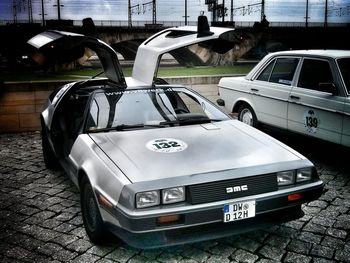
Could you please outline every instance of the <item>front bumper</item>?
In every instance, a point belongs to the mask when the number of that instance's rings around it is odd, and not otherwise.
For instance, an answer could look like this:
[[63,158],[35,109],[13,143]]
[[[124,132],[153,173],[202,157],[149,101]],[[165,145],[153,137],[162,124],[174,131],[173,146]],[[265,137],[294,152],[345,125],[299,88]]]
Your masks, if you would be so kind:
[[[220,238],[249,231],[267,226],[300,218],[303,214],[300,208],[301,204],[318,198],[321,194],[323,189],[323,184],[321,180],[313,183],[279,191],[242,198],[199,205],[191,205],[174,208],[164,212],[162,209],[153,210],[127,211],[117,208],[111,212],[101,209],[102,215],[108,228],[125,242],[132,246],[140,248],[152,248],[200,241]],[[223,210],[224,204],[246,201],[248,200],[256,200],[256,216],[252,218],[242,220],[228,223],[223,223]],[[182,220],[177,223],[169,225],[161,225],[157,224],[157,218],[165,215],[180,215]],[[302,199],[295,201],[288,201],[288,195],[299,192],[302,196]]]

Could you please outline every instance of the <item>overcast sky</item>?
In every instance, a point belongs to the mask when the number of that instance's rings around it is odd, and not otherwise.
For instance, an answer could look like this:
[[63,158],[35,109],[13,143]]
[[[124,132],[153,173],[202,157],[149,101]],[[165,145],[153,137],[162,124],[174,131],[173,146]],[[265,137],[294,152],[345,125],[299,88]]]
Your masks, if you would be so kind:
[[[61,18],[65,19],[80,20],[87,17],[91,17],[95,20],[128,20],[128,0],[60,0],[61,8]],[[306,0],[265,0],[265,12],[267,17],[270,22],[301,22],[305,21]],[[157,21],[184,21],[185,0],[157,0]],[[260,10],[259,0],[233,0],[234,21],[258,21],[260,18]],[[328,0],[328,22],[345,23],[350,23],[350,0]],[[133,21],[152,21],[152,0],[131,0],[131,5],[134,6],[132,17]],[[309,22],[324,22],[325,0],[309,0]],[[196,21],[199,14],[203,11],[211,19],[211,15],[208,11],[208,7],[205,3],[205,0],[187,0],[189,21]],[[13,20],[12,0],[0,0],[0,20]],[[57,0],[44,0],[45,16],[46,19],[57,19]],[[28,20],[28,12],[27,4],[28,0],[17,0],[17,20]],[[32,0],[33,16],[34,20],[41,20],[41,6],[42,0]],[[225,20],[229,21],[231,17],[231,0],[225,0],[225,5],[228,9]],[[223,0],[217,0],[221,4]]]

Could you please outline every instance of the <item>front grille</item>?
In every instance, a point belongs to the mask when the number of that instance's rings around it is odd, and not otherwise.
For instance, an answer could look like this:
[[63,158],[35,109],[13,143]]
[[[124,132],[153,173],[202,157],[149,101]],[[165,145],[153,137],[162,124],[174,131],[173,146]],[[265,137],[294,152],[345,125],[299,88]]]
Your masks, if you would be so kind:
[[[187,186],[187,199],[190,204],[199,204],[218,201],[237,198],[270,192],[277,190],[277,181],[276,174],[266,174],[260,175],[247,177],[213,182],[193,185]],[[246,185],[248,190],[244,191],[240,191],[236,188],[234,192],[228,193],[227,192],[226,188],[238,186],[243,186]]]

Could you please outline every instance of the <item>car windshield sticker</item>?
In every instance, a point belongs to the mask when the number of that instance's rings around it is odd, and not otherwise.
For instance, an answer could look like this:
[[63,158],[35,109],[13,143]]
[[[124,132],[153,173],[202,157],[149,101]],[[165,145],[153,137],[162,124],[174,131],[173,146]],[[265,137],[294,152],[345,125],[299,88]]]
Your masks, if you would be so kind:
[[170,153],[179,152],[184,150],[187,148],[187,144],[181,140],[169,138],[158,138],[160,139],[156,139],[149,141],[146,145],[146,147],[150,150],[155,152],[166,153]]
[[309,133],[316,133],[320,124],[320,120],[317,115],[314,111],[315,110],[307,110],[304,114],[303,118],[304,122],[304,124],[306,128]]
[[117,96],[125,94],[130,94],[147,93],[152,93],[169,92],[174,90],[171,88],[161,89],[157,88],[155,89],[144,89],[130,90],[126,90],[115,92],[117,91],[108,92],[110,91],[105,92],[106,96]]
[[206,112],[206,106],[204,102],[203,103],[202,101],[201,106],[204,112],[205,110]]
[[279,79],[278,82],[282,84],[291,85],[291,81],[289,80]]

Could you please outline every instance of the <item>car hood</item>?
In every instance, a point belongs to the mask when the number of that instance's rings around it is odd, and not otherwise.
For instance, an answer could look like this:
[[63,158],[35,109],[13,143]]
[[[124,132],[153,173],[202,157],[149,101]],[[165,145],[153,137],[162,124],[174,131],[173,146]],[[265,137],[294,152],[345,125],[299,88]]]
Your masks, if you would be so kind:
[[[305,158],[293,150],[267,135],[236,120],[230,120],[208,124],[152,129],[89,134],[92,139],[129,179],[133,183],[144,181],[162,179],[180,176],[185,176],[239,168],[266,165],[305,159]],[[158,151],[154,144],[164,141],[179,145],[172,150],[168,148]]]

